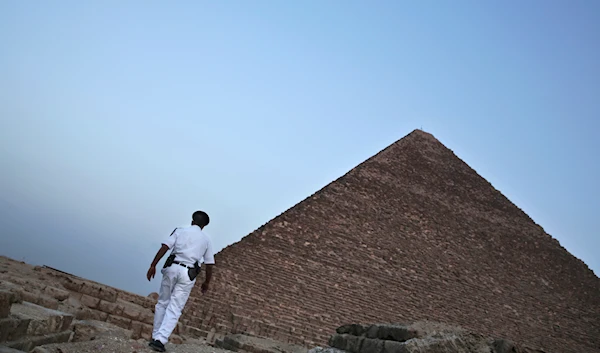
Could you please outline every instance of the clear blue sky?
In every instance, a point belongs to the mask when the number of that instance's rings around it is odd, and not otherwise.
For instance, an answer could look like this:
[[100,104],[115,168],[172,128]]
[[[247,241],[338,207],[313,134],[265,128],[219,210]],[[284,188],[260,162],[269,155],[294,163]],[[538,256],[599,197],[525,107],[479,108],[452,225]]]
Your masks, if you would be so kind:
[[43,2],[3,0],[0,5],[0,224],[2,231],[0,254],[38,264],[45,264],[142,294],[158,290],[159,280],[148,283],[144,275],[162,239],[176,226],[187,225],[192,211],[203,208],[213,217],[208,230],[218,250],[236,241],[398,139],[421,127],[435,136],[521,208],[572,253],[600,274],[600,138],[600,1],[255,1],[63,1]]

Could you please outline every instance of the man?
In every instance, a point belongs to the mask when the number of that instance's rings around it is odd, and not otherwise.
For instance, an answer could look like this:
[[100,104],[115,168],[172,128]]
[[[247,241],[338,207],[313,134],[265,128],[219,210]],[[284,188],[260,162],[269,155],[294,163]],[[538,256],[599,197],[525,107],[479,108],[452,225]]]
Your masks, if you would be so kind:
[[206,269],[206,277],[201,286],[202,294],[208,290],[214,264],[214,256],[210,239],[202,230],[209,222],[209,216],[204,211],[195,211],[192,216],[191,226],[175,229],[163,243],[156,255],[147,273],[147,277],[149,281],[155,276],[157,264],[169,249],[172,249],[171,254],[167,259],[161,272],[163,276],[159,293],[158,301],[155,307],[154,325],[150,347],[156,351],[163,352],[168,339],[175,327],[192,289],[195,285],[196,277],[200,271],[199,262],[203,259]]

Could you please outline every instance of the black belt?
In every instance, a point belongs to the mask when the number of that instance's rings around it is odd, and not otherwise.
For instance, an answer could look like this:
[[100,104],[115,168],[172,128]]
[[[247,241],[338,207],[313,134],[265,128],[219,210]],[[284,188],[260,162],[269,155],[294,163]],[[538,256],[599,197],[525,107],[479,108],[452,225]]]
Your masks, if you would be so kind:
[[173,263],[189,269],[195,268],[192,265],[191,267],[181,263],[177,261],[173,261]]

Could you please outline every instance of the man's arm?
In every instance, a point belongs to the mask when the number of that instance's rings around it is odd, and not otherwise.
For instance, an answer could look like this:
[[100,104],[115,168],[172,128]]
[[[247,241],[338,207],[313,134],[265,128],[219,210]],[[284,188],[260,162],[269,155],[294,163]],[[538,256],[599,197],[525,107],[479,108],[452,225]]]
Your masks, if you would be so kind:
[[201,287],[202,293],[206,292],[208,290],[210,281],[212,277],[212,275],[214,264],[205,264],[206,268],[206,275],[205,280],[202,284]]
[[168,250],[174,248],[178,238],[178,232],[179,228],[175,228],[168,238],[163,240],[161,247],[157,253],[147,273],[147,279],[150,281],[154,276],[156,271],[155,267]]
[[210,281],[212,277],[213,269],[215,263],[213,250],[212,249],[212,244],[209,238],[209,240],[204,255],[203,254],[204,263],[206,267],[206,275],[204,283],[201,286],[202,294],[208,290]]
[[155,257],[147,273],[147,278],[149,282],[155,275],[156,271],[156,266],[161,259],[169,249],[168,245],[162,244]]

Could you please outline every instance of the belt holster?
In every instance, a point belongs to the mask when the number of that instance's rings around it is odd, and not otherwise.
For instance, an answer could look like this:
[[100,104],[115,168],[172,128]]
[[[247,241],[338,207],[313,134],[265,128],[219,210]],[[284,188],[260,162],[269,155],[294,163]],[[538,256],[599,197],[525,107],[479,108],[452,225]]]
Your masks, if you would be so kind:
[[195,262],[193,268],[189,268],[188,271],[188,276],[192,282],[195,279],[200,272],[200,267],[198,263],[199,262]]
[[175,258],[175,255],[173,254],[171,254],[166,260],[164,265],[163,268],[166,268],[171,266],[172,265]]

